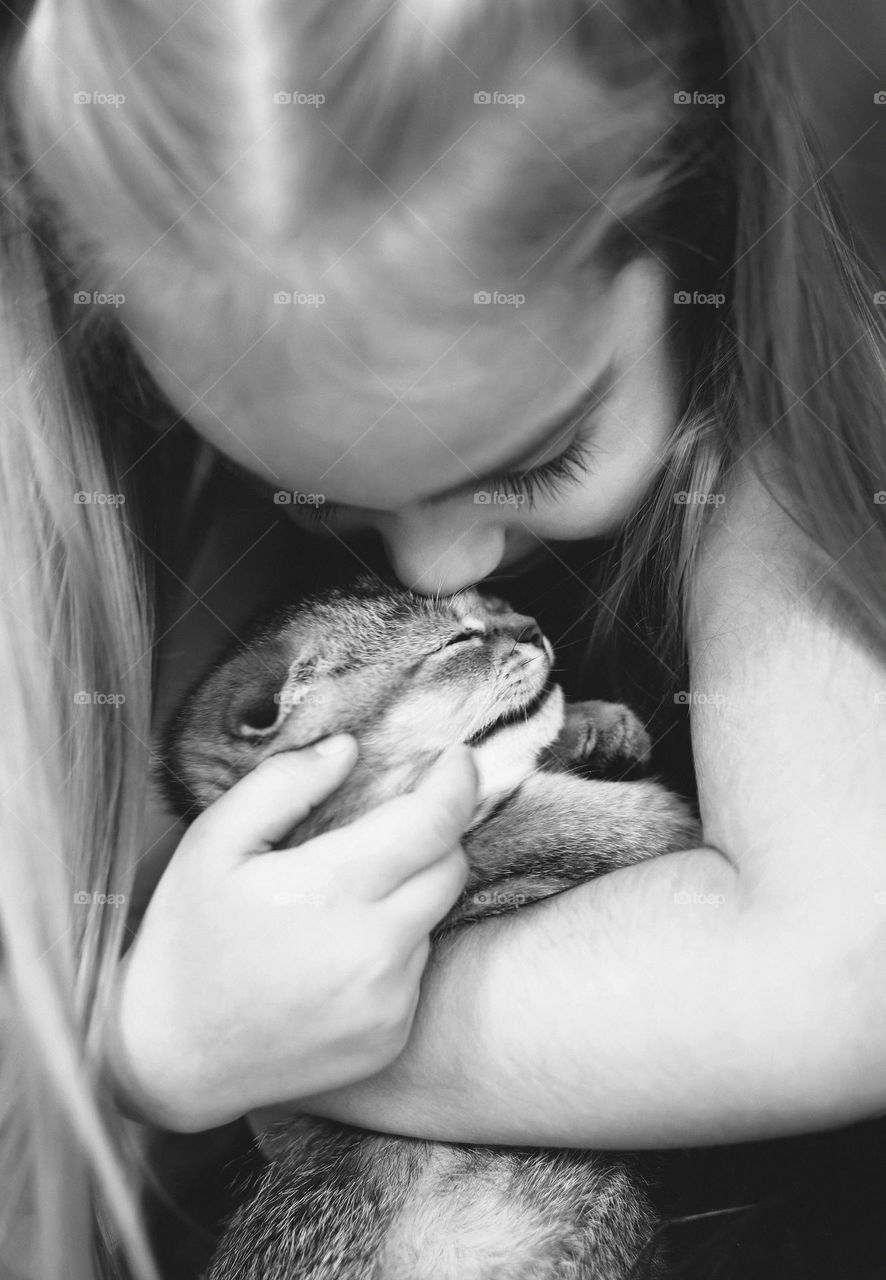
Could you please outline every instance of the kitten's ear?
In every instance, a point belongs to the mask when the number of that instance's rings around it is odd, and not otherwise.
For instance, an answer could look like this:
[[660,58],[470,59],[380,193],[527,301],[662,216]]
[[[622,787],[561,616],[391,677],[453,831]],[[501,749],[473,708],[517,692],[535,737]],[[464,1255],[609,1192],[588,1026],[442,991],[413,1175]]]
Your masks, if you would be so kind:
[[229,736],[241,739],[259,739],[269,737],[282,724],[305,691],[313,669],[312,663],[292,658],[291,650],[284,650],[275,645],[263,645],[253,650],[244,652],[228,671],[232,686],[224,714],[224,727]]
[[238,738],[261,738],[273,732],[280,717],[281,705],[278,694],[280,679],[272,673],[267,673],[266,678],[251,682],[248,686],[238,690],[225,711],[225,729],[229,735]]

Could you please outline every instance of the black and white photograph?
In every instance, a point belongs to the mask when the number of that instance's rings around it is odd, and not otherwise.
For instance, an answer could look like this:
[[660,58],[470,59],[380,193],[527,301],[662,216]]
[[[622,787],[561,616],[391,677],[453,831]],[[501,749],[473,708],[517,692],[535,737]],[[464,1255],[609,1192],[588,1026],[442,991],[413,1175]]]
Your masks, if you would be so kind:
[[866,0],[0,0],[0,1002],[0,1280],[886,1280],[886,6]]

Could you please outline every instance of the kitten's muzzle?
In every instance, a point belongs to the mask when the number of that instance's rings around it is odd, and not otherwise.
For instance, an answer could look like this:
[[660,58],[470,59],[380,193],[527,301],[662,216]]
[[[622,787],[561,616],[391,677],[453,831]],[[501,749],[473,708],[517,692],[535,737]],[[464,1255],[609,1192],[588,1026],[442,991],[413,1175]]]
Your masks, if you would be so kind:
[[516,644],[528,645],[543,649],[548,643],[536,621],[530,617],[522,615],[513,615],[513,621],[510,621],[510,625],[503,626],[499,625],[499,629],[506,635],[512,635]]
[[506,641],[513,640],[515,654],[527,661],[543,653],[547,661],[546,664],[549,670],[554,661],[554,651],[550,642],[544,634],[535,619],[526,615],[510,614],[496,620],[496,624],[493,635]]

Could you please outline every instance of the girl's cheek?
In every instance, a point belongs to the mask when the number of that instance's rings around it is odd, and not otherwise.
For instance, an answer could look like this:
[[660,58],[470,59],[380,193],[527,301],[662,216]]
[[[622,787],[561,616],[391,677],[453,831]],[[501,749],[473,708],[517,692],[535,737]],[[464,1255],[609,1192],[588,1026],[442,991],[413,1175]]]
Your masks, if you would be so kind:
[[631,505],[626,496],[604,492],[599,485],[588,484],[560,500],[539,503],[517,515],[520,522],[541,538],[555,540],[575,540],[601,536],[614,531],[630,513]]
[[516,520],[539,537],[554,540],[575,540],[607,536],[616,533],[633,511],[645,492],[645,487],[628,484],[612,487],[597,481],[580,488],[559,500],[536,504],[531,508],[526,507],[517,510]]

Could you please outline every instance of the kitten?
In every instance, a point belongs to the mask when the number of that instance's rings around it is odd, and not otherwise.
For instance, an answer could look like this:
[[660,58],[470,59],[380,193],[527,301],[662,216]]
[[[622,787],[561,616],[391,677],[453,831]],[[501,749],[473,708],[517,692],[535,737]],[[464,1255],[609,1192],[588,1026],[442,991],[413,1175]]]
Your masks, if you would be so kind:
[[[447,746],[465,742],[473,748],[480,778],[480,802],[462,842],[471,868],[465,890],[434,936],[476,919],[514,910],[616,868],[698,843],[700,831],[684,802],[655,781],[610,782],[587,775],[647,761],[650,741],[628,708],[600,702],[568,704],[552,679],[553,649],[532,618],[513,613],[506,603],[470,590],[446,599],[428,599],[362,579],[349,589],[324,592],[259,624],[246,643],[222,658],[189,696],[166,734],[167,791],[176,809],[187,814],[203,809],[269,754],[303,746],[334,732],[351,732],[361,745],[359,759],[347,781],[279,844],[285,848],[350,821],[384,800],[410,790]],[[211,1266],[209,1280],[618,1280],[630,1275],[655,1231],[654,1217],[629,1158],[583,1152],[479,1147],[377,1135],[318,1119],[298,1116],[264,1137],[268,1170],[230,1223]]]

